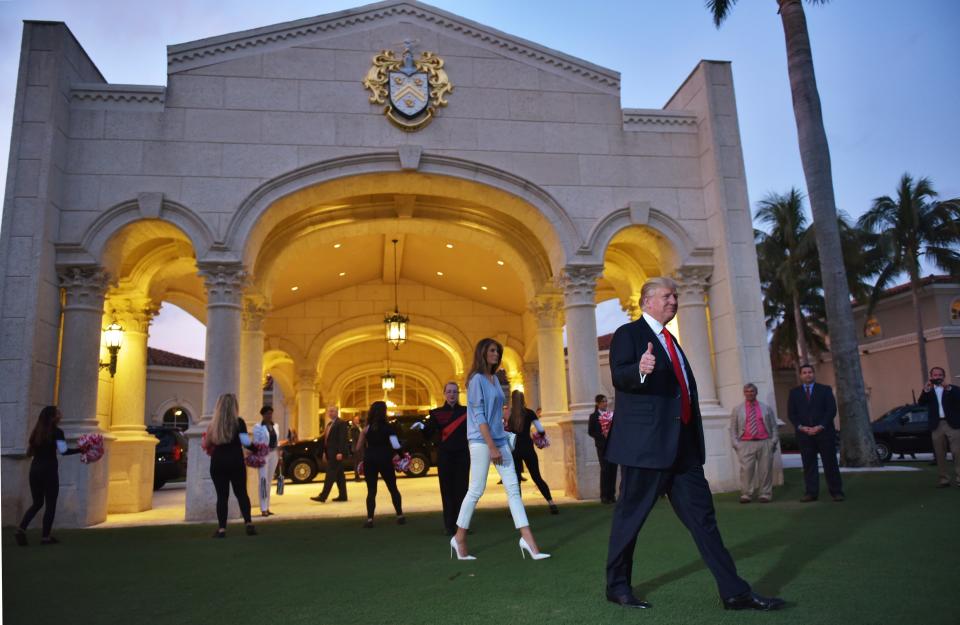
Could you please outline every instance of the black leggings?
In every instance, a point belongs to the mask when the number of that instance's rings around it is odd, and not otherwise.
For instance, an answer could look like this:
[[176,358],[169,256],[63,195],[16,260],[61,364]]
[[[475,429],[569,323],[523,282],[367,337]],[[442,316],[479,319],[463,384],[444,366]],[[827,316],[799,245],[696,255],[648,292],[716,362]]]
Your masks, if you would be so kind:
[[29,482],[32,498],[32,504],[26,511],[20,523],[20,529],[25,530],[41,508],[45,506],[42,522],[42,537],[47,539],[50,535],[55,516],[59,487],[58,467],[56,463],[31,463]]
[[549,486],[545,481],[540,473],[538,457],[532,443],[528,446],[519,444],[513,453],[514,459],[514,463],[519,483],[519,477],[522,471],[521,462],[526,465],[532,479],[547,502],[552,502]]
[[242,459],[238,460],[234,457],[219,457],[215,456],[211,458],[210,473],[216,492],[216,513],[220,529],[226,529],[229,491],[231,486],[238,502],[241,514],[246,523],[251,523],[251,506],[246,487],[246,469]]
[[401,495],[397,487],[395,473],[392,460],[388,459],[364,458],[364,474],[368,492],[366,500],[367,517],[373,519],[375,510],[377,490],[378,486],[377,481],[378,475],[382,477],[391,495],[392,502],[397,515],[403,516]]

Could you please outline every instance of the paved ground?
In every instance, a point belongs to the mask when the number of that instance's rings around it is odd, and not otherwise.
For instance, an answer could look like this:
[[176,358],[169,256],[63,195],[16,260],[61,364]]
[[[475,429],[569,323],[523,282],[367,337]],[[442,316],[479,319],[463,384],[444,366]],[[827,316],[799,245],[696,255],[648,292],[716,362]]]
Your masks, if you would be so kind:
[[[313,503],[309,498],[319,493],[323,481],[299,485],[287,483],[283,496],[272,495],[271,509],[276,515],[266,518],[259,517],[258,504],[254,502],[255,523],[294,519],[356,517],[360,523],[365,517],[366,488],[364,483],[351,481],[353,474],[348,472],[348,502]],[[185,483],[169,483],[154,494],[154,508],[145,512],[128,514],[110,514],[105,522],[95,527],[102,528],[175,524],[184,523]],[[409,513],[434,511],[439,512],[441,508],[436,470],[432,469],[427,477],[417,478],[398,477],[398,485],[402,495],[404,511]],[[499,476],[491,466],[486,493],[480,502],[479,508],[506,508],[506,494],[498,484]],[[918,454],[915,462],[908,454],[902,464],[889,464],[883,467],[868,469],[853,469],[841,468],[841,472],[884,471],[915,471],[933,460],[932,454]],[[528,506],[544,506],[545,502],[531,481],[522,484],[524,504]],[[388,492],[381,481],[378,493],[377,510],[379,515],[392,516],[393,512]],[[784,454],[784,468],[799,468],[801,464],[799,453]],[[557,505],[574,504],[576,500],[554,491],[554,498]]]

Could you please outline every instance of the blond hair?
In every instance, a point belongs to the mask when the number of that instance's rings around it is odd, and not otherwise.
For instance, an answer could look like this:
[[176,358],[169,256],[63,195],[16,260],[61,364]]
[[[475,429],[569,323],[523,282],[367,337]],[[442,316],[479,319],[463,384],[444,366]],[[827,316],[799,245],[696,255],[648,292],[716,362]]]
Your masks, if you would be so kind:
[[236,396],[231,393],[224,393],[218,398],[213,417],[207,429],[207,441],[214,445],[222,445],[230,443],[233,439],[238,428],[238,404]]
[[647,280],[641,288],[640,303],[641,309],[645,300],[652,296],[657,289],[665,288],[671,291],[676,291],[678,287],[677,282],[668,277],[652,277]]

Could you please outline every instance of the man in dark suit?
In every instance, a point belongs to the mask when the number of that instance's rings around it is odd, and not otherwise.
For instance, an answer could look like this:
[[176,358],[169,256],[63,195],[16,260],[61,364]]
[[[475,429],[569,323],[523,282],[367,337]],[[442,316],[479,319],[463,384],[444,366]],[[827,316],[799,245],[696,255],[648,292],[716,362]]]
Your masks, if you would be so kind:
[[917,403],[928,406],[928,424],[939,474],[938,487],[950,487],[946,458],[946,453],[948,446],[953,456],[955,484],[960,488],[960,388],[949,384],[945,384],[946,372],[942,367],[935,367],[930,370],[930,376]]
[[335,481],[337,485],[339,495],[333,501],[347,501],[347,494],[343,463],[344,459],[349,454],[348,431],[349,425],[338,418],[338,408],[334,404],[327,408],[327,413],[330,418],[325,437],[324,446],[327,460],[324,486],[320,494],[310,499],[323,503],[327,500]]
[[662,494],[666,494],[676,514],[691,533],[705,563],[715,578],[725,609],[773,610],[785,605],[782,599],[764,597],[753,592],[749,584],[738,576],[733,560],[723,544],[716,522],[712,496],[703,471],[705,457],[703,433],[695,378],[683,351],[665,326],[677,313],[676,282],[667,278],[652,278],[643,285],[641,292],[642,318],[617,328],[611,343],[610,363],[615,394],[615,413],[606,448],[607,461],[621,465],[620,490],[612,521],[607,560],[607,599],[624,607],[649,608],[650,604],[635,597],[631,586],[633,557],[638,534],[653,506]]
[[805,486],[805,492],[800,501],[805,503],[817,501],[819,492],[818,454],[821,460],[829,492],[835,502],[842,502],[845,498],[836,453],[836,432],[834,421],[837,411],[837,405],[831,387],[815,382],[815,372],[812,365],[805,363],[800,368],[801,385],[791,390],[788,399],[788,417],[796,429],[797,441],[801,456]]

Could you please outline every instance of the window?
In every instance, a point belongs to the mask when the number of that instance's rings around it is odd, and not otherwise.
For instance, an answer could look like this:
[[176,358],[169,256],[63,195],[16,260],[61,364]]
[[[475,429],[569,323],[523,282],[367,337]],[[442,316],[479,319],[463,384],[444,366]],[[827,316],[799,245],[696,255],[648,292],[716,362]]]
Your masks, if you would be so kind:
[[868,338],[879,336],[881,334],[882,330],[881,326],[879,322],[876,317],[870,316],[867,320],[865,324],[864,331],[864,336]]
[[950,314],[951,322],[954,324],[960,324],[960,299],[955,299],[951,304]]
[[909,421],[912,423],[922,423],[926,424],[928,421],[928,413],[926,409],[921,410],[914,410],[909,413]]
[[404,373],[395,373],[397,387],[385,394],[381,387],[381,379],[379,374],[371,374],[357,378],[346,385],[340,395],[340,407],[345,413],[366,415],[371,403],[378,400],[387,400],[390,415],[421,411],[431,408],[429,391],[426,384],[418,378]]
[[163,416],[163,425],[168,426],[175,427],[181,431],[185,431],[189,426],[190,419],[189,414],[185,408],[177,406],[166,411]]

